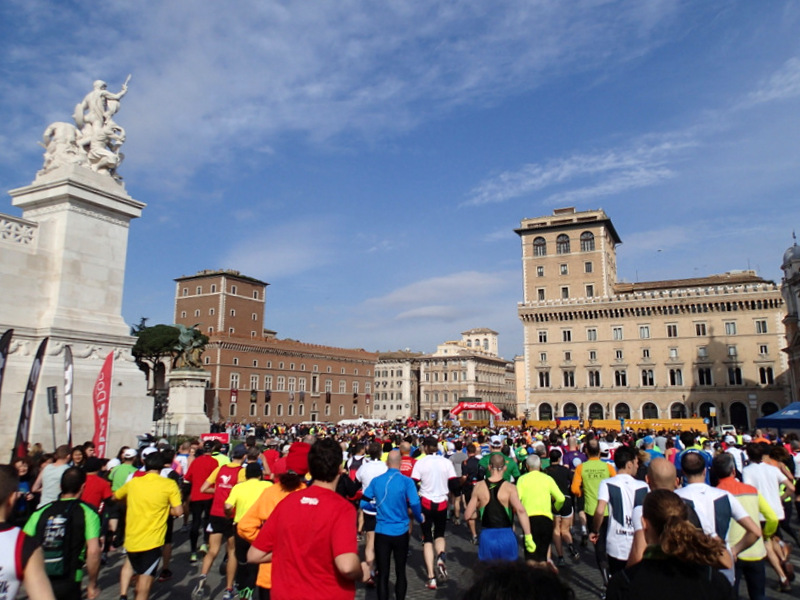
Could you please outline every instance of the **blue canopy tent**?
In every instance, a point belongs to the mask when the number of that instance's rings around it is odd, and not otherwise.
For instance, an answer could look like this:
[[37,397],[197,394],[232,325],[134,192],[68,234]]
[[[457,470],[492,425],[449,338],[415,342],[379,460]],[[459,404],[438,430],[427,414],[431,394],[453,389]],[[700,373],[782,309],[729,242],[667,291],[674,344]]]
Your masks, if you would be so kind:
[[786,407],[770,415],[763,417],[757,419],[756,424],[757,428],[769,428],[776,429],[780,432],[785,429],[795,429],[800,430],[800,402],[794,402]]

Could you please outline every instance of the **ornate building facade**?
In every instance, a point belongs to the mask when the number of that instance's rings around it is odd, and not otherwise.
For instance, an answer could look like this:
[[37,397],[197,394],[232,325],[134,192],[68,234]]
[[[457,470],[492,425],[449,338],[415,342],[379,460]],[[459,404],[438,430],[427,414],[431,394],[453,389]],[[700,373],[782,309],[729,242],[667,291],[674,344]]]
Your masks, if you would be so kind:
[[419,359],[423,354],[406,350],[393,352],[380,353],[375,368],[373,418],[389,420],[402,420],[417,416],[419,408],[419,386],[420,364]]
[[588,419],[611,418],[664,418],[698,416],[751,428],[758,416],[773,412],[788,402],[788,360],[783,350],[785,304],[777,285],[746,270],[699,278],[637,283],[617,282],[616,247],[621,241],[610,219],[602,210],[581,211],[572,208],[555,210],[553,215],[523,220],[518,230],[522,245],[524,299],[517,308],[524,330],[524,398],[521,409],[530,411],[533,420],[570,416]]

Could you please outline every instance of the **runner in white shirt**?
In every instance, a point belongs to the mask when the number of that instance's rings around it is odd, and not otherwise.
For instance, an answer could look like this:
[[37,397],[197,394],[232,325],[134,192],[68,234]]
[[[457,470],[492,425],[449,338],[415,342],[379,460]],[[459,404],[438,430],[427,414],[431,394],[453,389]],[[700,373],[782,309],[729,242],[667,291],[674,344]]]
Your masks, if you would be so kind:
[[434,569],[434,555],[439,577],[443,582],[447,577],[447,570],[445,564],[446,556],[445,531],[447,519],[449,481],[457,478],[452,462],[442,456],[437,455],[438,445],[436,438],[427,436],[423,441],[423,448],[427,455],[416,461],[411,477],[420,484],[419,493],[421,497],[422,511],[424,518],[422,525],[423,547],[429,589],[437,589],[437,581]]
[[[624,569],[632,547],[634,532],[632,518],[634,507],[641,505],[649,489],[645,482],[634,479],[632,475],[638,471],[638,454],[636,450],[627,446],[619,446],[615,451],[614,461],[618,475],[601,481],[598,493],[598,500],[592,530],[597,532],[601,526],[606,506],[608,507],[608,520],[606,546],[609,562],[609,575],[613,574]],[[593,543],[598,543],[599,534],[593,533],[590,538]]]
[[736,497],[724,490],[712,487],[705,483],[706,475],[705,459],[700,451],[688,450],[681,455],[681,469],[688,483],[685,487],[677,489],[676,493],[695,510],[704,532],[708,535],[719,537],[727,542],[732,518],[745,529],[745,534],[735,546],[729,548],[732,554],[728,568],[721,571],[733,585],[734,579],[733,565],[739,553],[753,545],[761,535],[761,528],[752,519]]
[[[365,491],[374,478],[387,472],[387,465],[381,460],[382,450],[381,444],[377,442],[371,442],[368,447],[368,457],[357,470],[355,476],[357,481],[361,482],[361,489]],[[371,575],[371,579],[374,583],[374,567],[375,553],[374,548],[376,517],[376,511],[363,508],[364,522],[363,529],[365,533],[365,559],[370,568]]]

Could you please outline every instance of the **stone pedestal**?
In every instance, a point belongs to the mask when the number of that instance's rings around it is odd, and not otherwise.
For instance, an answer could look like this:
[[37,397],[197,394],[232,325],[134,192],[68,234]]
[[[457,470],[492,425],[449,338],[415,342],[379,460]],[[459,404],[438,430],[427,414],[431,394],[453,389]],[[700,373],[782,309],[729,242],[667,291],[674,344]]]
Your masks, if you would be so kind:
[[205,392],[212,375],[204,370],[184,369],[176,369],[166,375],[169,387],[169,399],[168,410],[173,414],[172,421],[177,424],[177,435],[190,435],[195,436],[209,431],[210,423],[204,408]]
[[50,337],[31,414],[30,443],[40,442],[49,451],[52,444],[51,419],[47,411],[46,387],[57,387],[59,413],[55,416],[56,444],[67,443],[64,416],[64,346],[71,346],[74,362],[73,444],[93,439],[94,428],[91,392],[107,353],[115,352],[110,403],[109,455],[114,455],[121,445],[135,445],[136,435],[151,431],[153,400],[147,394],[145,375],[136,366],[130,351],[135,341],[121,315],[129,222],[140,215],[145,205],[131,198],[120,183],[107,176],[76,165],[68,165],[39,176],[31,185],[10,191],[14,205],[23,209],[22,218],[0,215],[14,235],[0,235],[0,288],[4,293],[0,303],[0,330],[15,329],[7,364],[0,406],[0,455],[8,456],[12,448],[24,390],[36,349],[43,338]]

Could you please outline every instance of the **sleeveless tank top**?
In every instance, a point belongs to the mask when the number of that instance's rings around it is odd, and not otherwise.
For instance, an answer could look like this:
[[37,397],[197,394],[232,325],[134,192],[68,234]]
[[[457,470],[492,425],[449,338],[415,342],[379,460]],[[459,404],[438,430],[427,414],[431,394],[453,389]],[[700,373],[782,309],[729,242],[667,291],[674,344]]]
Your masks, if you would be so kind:
[[498,498],[499,491],[504,481],[496,482],[486,482],[490,493],[490,500],[483,510],[481,518],[481,523],[484,528],[508,528],[512,527],[512,520],[510,514],[510,510],[502,505]]

